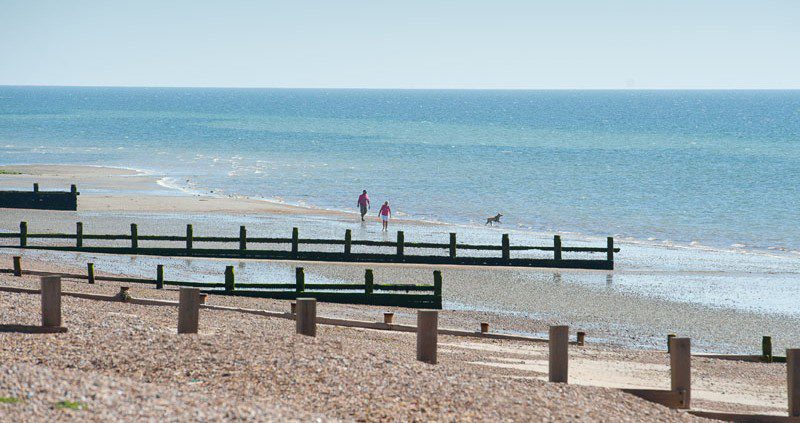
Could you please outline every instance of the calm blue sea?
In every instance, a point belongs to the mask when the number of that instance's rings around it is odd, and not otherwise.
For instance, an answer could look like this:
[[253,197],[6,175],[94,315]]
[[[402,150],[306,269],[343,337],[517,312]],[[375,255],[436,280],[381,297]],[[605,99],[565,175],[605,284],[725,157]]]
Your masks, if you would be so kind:
[[411,218],[480,225],[485,217],[500,212],[509,226],[530,230],[632,238],[655,243],[695,244],[725,248],[800,251],[800,91],[497,91],[121,88],[0,87],[0,164],[63,163],[119,166],[147,170],[165,177],[163,182],[186,190],[227,195],[245,195],[322,208],[354,210],[357,194],[367,188],[374,202],[389,200],[395,211]]

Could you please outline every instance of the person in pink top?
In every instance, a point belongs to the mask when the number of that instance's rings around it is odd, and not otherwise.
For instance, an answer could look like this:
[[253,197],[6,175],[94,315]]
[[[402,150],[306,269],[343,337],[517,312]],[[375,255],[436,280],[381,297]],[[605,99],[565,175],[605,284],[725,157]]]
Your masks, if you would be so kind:
[[379,215],[382,222],[382,231],[388,231],[388,222],[391,215],[391,209],[387,200],[382,206],[379,212]]
[[364,217],[367,213],[370,207],[370,201],[366,190],[363,190],[362,194],[358,198],[357,205],[360,209],[361,216],[361,220],[364,221]]

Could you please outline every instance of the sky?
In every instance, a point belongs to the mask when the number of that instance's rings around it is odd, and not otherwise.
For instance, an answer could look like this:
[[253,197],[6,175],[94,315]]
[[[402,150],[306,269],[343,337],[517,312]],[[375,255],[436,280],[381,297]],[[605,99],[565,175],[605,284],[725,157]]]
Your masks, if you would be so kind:
[[594,89],[644,88],[670,89],[719,88],[747,88],[800,89],[800,0],[738,0],[472,1],[380,1],[149,1],[78,1],[0,0],[0,85],[179,86],[230,87]]

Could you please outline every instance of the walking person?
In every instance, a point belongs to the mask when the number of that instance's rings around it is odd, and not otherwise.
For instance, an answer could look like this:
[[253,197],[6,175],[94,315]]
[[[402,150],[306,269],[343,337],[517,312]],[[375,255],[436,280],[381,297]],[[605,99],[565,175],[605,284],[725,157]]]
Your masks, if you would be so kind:
[[357,204],[360,210],[362,223],[365,219],[364,218],[368,211],[370,207],[370,201],[366,190],[363,190],[362,194],[358,197]]
[[391,214],[391,209],[388,201],[385,201],[380,210],[379,215],[382,222],[382,231],[388,231],[388,224]]

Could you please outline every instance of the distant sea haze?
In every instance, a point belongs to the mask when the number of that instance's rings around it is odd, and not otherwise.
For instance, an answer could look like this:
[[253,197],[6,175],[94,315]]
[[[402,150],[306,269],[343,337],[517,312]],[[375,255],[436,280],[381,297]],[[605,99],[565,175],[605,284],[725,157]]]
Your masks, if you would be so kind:
[[539,231],[631,238],[656,244],[669,243],[762,251],[800,252],[800,91],[513,91],[246,89],[20,87],[0,87],[0,164],[55,163],[121,166],[152,171],[179,188],[204,193],[253,196],[320,208],[355,210],[357,195],[367,188],[374,204],[388,200],[403,217],[482,226],[487,216],[503,213],[506,227]]

